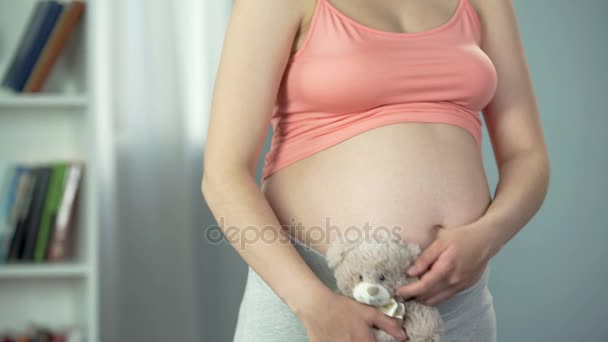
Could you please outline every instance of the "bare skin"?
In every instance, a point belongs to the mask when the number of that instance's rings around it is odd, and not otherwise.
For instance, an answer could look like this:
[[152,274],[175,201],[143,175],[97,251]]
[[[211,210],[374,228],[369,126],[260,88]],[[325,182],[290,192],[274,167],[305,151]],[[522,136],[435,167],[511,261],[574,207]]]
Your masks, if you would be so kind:
[[[533,93],[510,0],[470,0],[482,20],[483,48],[497,68],[499,83],[496,95],[484,112],[501,176],[499,187],[493,203],[477,148],[471,135],[461,128],[443,124],[399,123],[372,129],[293,164],[272,175],[258,189],[254,176],[268,126],[269,115],[288,56],[299,50],[307,32],[316,0],[286,1],[258,0],[236,0],[227,34],[214,93],[207,145],[202,190],[210,209],[222,227],[270,227],[277,236],[295,235],[323,254],[336,234],[351,226],[371,232],[381,228],[398,228],[402,239],[418,242],[424,250],[417,267],[422,280],[415,286],[401,289],[403,295],[415,296],[434,305],[476,282],[489,259],[534,215],[543,200],[548,180],[548,160]],[[290,244],[258,239],[243,245],[242,231],[227,236],[241,256],[273,289],[302,320],[312,341],[373,341],[370,328],[376,325],[398,338],[402,332],[397,321],[375,313],[367,306],[333,294],[315,276]],[[343,13],[369,27],[383,31],[404,32],[426,31],[440,25],[450,18],[459,0],[386,0],[381,2],[365,0],[329,0]],[[487,21],[493,22],[493,30],[488,29]],[[256,65],[257,72],[251,73],[251,65]],[[326,231],[328,221],[333,230]]]
[[424,250],[434,239],[438,229],[448,229],[473,221],[482,215],[490,203],[490,194],[482,163],[473,138],[464,130],[454,126],[441,124],[397,123],[369,130],[293,164],[271,175],[262,186],[265,194],[282,224],[300,239],[324,254],[328,245],[339,234],[353,233],[353,226],[371,237],[376,229],[386,230],[399,235],[402,239],[419,243]]
[[[372,232],[376,229],[386,229],[399,234],[403,239],[417,242],[425,249],[434,239],[438,230],[470,222],[482,215],[490,203],[490,192],[474,139],[464,129],[444,124],[400,123],[372,129],[304,159],[270,176],[261,186],[282,224],[293,234],[323,254],[336,234],[343,234],[355,227]],[[392,0],[382,2],[330,0],[333,6],[352,19],[376,30],[395,32],[416,32],[428,30],[447,22],[454,12],[459,0],[429,1],[425,4]],[[309,1],[304,20],[295,39],[292,54],[299,51],[307,34],[316,1]],[[395,13],[410,13],[396,17]]]

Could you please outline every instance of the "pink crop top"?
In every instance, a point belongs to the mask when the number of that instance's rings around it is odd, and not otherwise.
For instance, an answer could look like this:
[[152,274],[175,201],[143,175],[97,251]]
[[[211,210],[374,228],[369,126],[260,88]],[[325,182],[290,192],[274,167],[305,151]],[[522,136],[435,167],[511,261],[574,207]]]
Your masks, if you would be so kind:
[[383,31],[366,26],[345,15],[327,0],[317,0],[309,29],[301,48],[289,58],[280,86],[271,120],[273,131],[270,149],[264,158],[263,179],[295,162],[365,131],[384,125],[401,122],[426,122],[444,123],[463,128],[473,136],[481,154],[482,121],[479,113],[493,97],[497,86],[496,70],[491,60],[480,48],[481,41],[480,22],[477,14],[468,0],[460,0],[451,18],[444,24],[426,31],[406,33]]

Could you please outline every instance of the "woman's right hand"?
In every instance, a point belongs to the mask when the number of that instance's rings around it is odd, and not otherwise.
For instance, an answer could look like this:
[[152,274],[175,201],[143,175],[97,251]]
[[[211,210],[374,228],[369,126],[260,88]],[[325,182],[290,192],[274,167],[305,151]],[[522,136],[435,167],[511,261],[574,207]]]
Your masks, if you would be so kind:
[[377,328],[383,330],[401,341],[407,341],[407,336],[402,326],[402,321],[388,316],[371,306],[358,302],[352,298],[335,293],[331,293],[325,298],[313,297],[314,301],[308,310],[299,315],[306,329],[311,342],[376,342],[371,328]]

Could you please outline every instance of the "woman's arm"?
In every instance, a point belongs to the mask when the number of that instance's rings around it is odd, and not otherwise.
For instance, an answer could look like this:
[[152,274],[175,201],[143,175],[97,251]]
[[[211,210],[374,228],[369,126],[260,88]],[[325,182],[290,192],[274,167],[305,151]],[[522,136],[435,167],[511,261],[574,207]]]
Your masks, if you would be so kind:
[[484,214],[477,220],[464,226],[440,231],[437,238],[420,256],[408,271],[413,276],[422,276],[420,281],[412,283],[399,289],[398,294],[404,297],[412,297],[431,305],[435,305],[476,282],[491,258],[498,253],[509,240],[520,231],[539,209],[548,190],[550,168],[548,155],[540,120],[539,113],[514,10],[511,0],[470,0],[476,7],[482,26],[482,48],[496,67],[498,79],[497,89],[493,98],[483,111],[499,172],[499,182],[492,202]]
[[310,13],[312,1],[258,0],[236,0],[226,33],[212,100],[211,113],[204,157],[204,169],[201,189],[211,211],[228,240],[250,267],[259,275],[302,321],[306,328],[311,342],[332,341],[373,341],[372,326],[379,327],[395,337],[406,338],[400,322],[373,308],[347,297],[335,294],[318,279],[291,243],[255,179],[255,171],[269,125],[278,90],[294,40],[304,13]]
[[[225,35],[224,44],[215,82],[207,139],[204,154],[204,172],[201,186],[204,197],[211,211],[228,240],[242,257],[274,290],[294,312],[301,312],[310,302],[310,296],[324,296],[330,291],[314,274],[287,239],[285,233],[255,180],[255,171],[269,125],[269,121],[280,82],[301,17],[301,10],[291,1],[245,0],[236,0]],[[305,296],[302,288],[308,291]]]
[[483,33],[487,37],[482,47],[495,64],[499,80],[496,94],[483,112],[498,168],[499,180],[492,203],[483,216],[471,225],[479,227],[480,231],[487,231],[490,244],[490,256],[494,255],[524,227],[540,208],[548,191],[550,175],[550,164],[533,87],[521,40],[515,12],[511,0],[485,0],[483,6],[482,26],[486,28]]

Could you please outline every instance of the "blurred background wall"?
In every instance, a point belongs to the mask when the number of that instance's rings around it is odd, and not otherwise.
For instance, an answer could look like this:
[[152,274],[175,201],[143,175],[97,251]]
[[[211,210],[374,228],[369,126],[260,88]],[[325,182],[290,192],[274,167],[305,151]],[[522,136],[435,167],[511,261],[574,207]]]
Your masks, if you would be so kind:
[[[608,211],[602,198],[608,189],[608,183],[604,175],[608,164],[608,135],[605,128],[608,124],[605,101],[608,78],[608,45],[605,37],[608,27],[604,15],[608,9],[608,2],[600,0],[588,0],[573,2],[562,0],[513,0],[537,97],[552,163],[552,173],[549,193],[541,211],[505,248],[494,260],[490,286],[494,294],[498,319],[499,341],[608,341],[608,326],[602,323],[608,302],[605,292],[608,276],[604,263],[608,254],[605,242],[608,238]],[[497,179],[493,158],[486,134],[485,163],[493,185]]]
[[[106,84],[112,120],[107,162],[108,187],[104,195],[107,226],[102,229],[102,341],[230,341],[245,280],[246,265],[229,245],[208,243],[203,232],[215,223],[200,194],[201,152],[204,144],[211,94],[226,25],[232,4],[230,0],[184,0],[175,2],[143,0],[124,1],[110,0],[104,18],[109,28]],[[602,196],[608,189],[604,173],[608,165],[605,98],[608,81],[606,32],[608,27],[604,19],[608,4],[602,0],[567,1],[563,0],[513,0],[539,105],[552,162],[551,188],[542,210],[494,259],[490,281],[497,312],[499,341],[608,341],[608,326],[602,322],[608,303],[604,292],[608,279],[605,265],[608,212]],[[484,160],[492,188],[497,183],[497,174],[488,137],[484,134]]]

